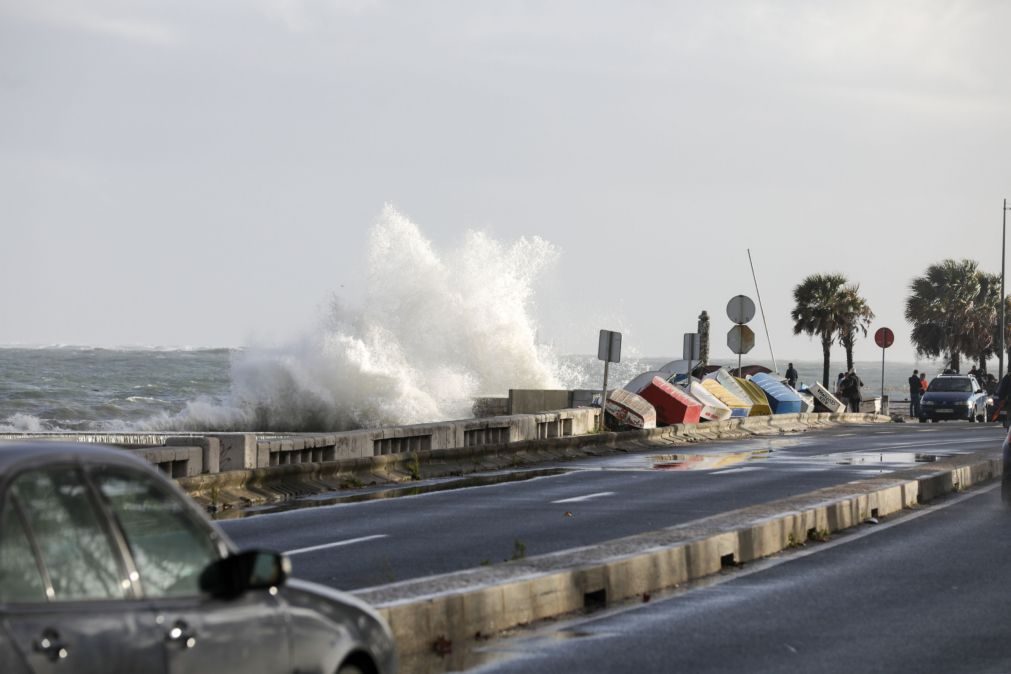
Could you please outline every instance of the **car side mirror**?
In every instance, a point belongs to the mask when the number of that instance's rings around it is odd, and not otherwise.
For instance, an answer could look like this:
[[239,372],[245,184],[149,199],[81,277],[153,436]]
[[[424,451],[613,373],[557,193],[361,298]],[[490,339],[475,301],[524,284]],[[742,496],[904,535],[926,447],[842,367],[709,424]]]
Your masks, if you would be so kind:
[[983,390],[981,389],[977,389],[975,392],[978,394],[983,393]]
[[228,556],[211,563],[200,575],[200,590],[216,598],[227,599],[235,598],[250,590],[265,589],[282,585],[291,572],[290,560],[283,554],[270,551],[250,550]]

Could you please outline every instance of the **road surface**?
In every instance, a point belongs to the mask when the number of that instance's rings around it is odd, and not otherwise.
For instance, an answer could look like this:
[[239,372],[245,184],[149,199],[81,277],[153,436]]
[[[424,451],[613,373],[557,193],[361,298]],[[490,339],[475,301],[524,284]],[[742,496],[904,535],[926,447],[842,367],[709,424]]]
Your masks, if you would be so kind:
[[352,590],[577,547],[679,524],[715,514],[884,473],[940,457],[998,447],[1004,434],[998,425],[953,423],[942,425],[896,424],[835,427],[831,430],[677,447],[666,454],[640,453],[558,463],[565,472],[556,476],[398,498],[291,510],[221,523],[230,536],[243,548],[256,547],[285,551],[291,556],[295,576],[343,589]]

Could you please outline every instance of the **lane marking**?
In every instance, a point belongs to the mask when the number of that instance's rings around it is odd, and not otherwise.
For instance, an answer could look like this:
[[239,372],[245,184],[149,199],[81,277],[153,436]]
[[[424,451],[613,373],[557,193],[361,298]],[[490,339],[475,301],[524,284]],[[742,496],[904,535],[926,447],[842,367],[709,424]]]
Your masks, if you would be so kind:
[[718,476],[730,474],[735,473],[740,473],[761,470],[761,468],[756,466],[752,466],[748,467],[734,468],[722,470],[712,472],[711,475]]
[[306,553],[329,548],[344,546],[367,541],[388,538],[386,534],[373,535],[313,546],[286,551],[283,553],[289,556]]
[[614,495],[614,492],[600,492],[581,496],[552,501],[551,503],[556,504],[568,503],[581,502],[596,498]]
[[[913,511],[903,510],[888,516],[897,519],[876,525],[863,524],[835,533],[841,536],[804,550],[784,549],[773,556],[750,561],[747,566],[736,569],[731,573],[713,575],[690,581],[683,587],[659,591],[648,606],[655,606],[682,599],[686,596],[760,573],[781,565],[846,544],[920,518],[990,492],[1002,486],[998,479],[995,484],[948,496],[941,503],[922,506],[922,510]],[[532,629],[528,636],[519,635],[512,637],[519,646],[531,643],[537,646],[536,640],[552,635],[576,630],[584,626],[643,609],[646,604],[629,601],[595,612],[590,615],[556,623],[540,629]],[[614,635],[612,631],[587,634],[585,638]],[[502,639],[498,650],[508,651],[509,637]],[[858,527],[867,527],[861,531],[854,531]]]

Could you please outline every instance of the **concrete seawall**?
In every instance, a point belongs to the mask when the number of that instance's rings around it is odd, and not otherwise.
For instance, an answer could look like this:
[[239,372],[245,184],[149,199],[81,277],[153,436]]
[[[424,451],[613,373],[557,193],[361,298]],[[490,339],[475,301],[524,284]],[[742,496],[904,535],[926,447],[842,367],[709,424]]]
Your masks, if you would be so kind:
[[98,443],[119,446],[139,454],[173,478],[201,504],[219,509],[234,505],[270,502],[319,492],[379,483],[400,482],[521,466],[545,461],[718,439],[728,439],[793,432],[839,423],[887,422],[889,418],[872,414],[787,414],[678,425],[642,431],[593,432],[600,412],[595,408],[575,408],[555,412],[464,420],[327,434],[268,434],[240,433],[176,434],[167,433],[111,434],[90,433],[0,434],[0,439],[40,439]]

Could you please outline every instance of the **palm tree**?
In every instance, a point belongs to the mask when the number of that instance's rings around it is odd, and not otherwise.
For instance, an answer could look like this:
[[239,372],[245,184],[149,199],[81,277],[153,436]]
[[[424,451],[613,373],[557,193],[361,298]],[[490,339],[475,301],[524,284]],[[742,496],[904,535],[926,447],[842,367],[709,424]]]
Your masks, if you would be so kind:
[[793,291],[795,306],[791,313],[794,323],[794,334],[806,334],[820,337],[823,351],[823,380],[825,388],[829,388],[830,350],[836,335],[846,322],[846,300],[845,287],[847,283],[845,276],[838,274],[815,274],[805,278]]
[[999,324],[1000,304],[1000,275],[981,271],[978,274],[980,289],[964,328],[967,347],[972,349],[966,352],[975,357],[980,370],[986,370],[986,361],[995,354],[995,347],[999,349],[999,333],[995,329]]
[[961,354],[979,354],[982,340],[978,337],[980,320],[976,315],[988,291],[983,287],[986,282],[979,271],[977,262],[970,260],[957,261],[949,259],[928,267],[924,275],[913,279],[906,303],[905,318],[913,326],[910,338],[919,355],[929,357],[944,356],[950,368],[959,371]]
[[843,288],[843,320],[839,329],[840,343],[845,349],[847,370],[853,369],[853,349],[859,332],[866,336],[871,323],[875,316],[866,301],[859,293],[859,284],[852,284]]

